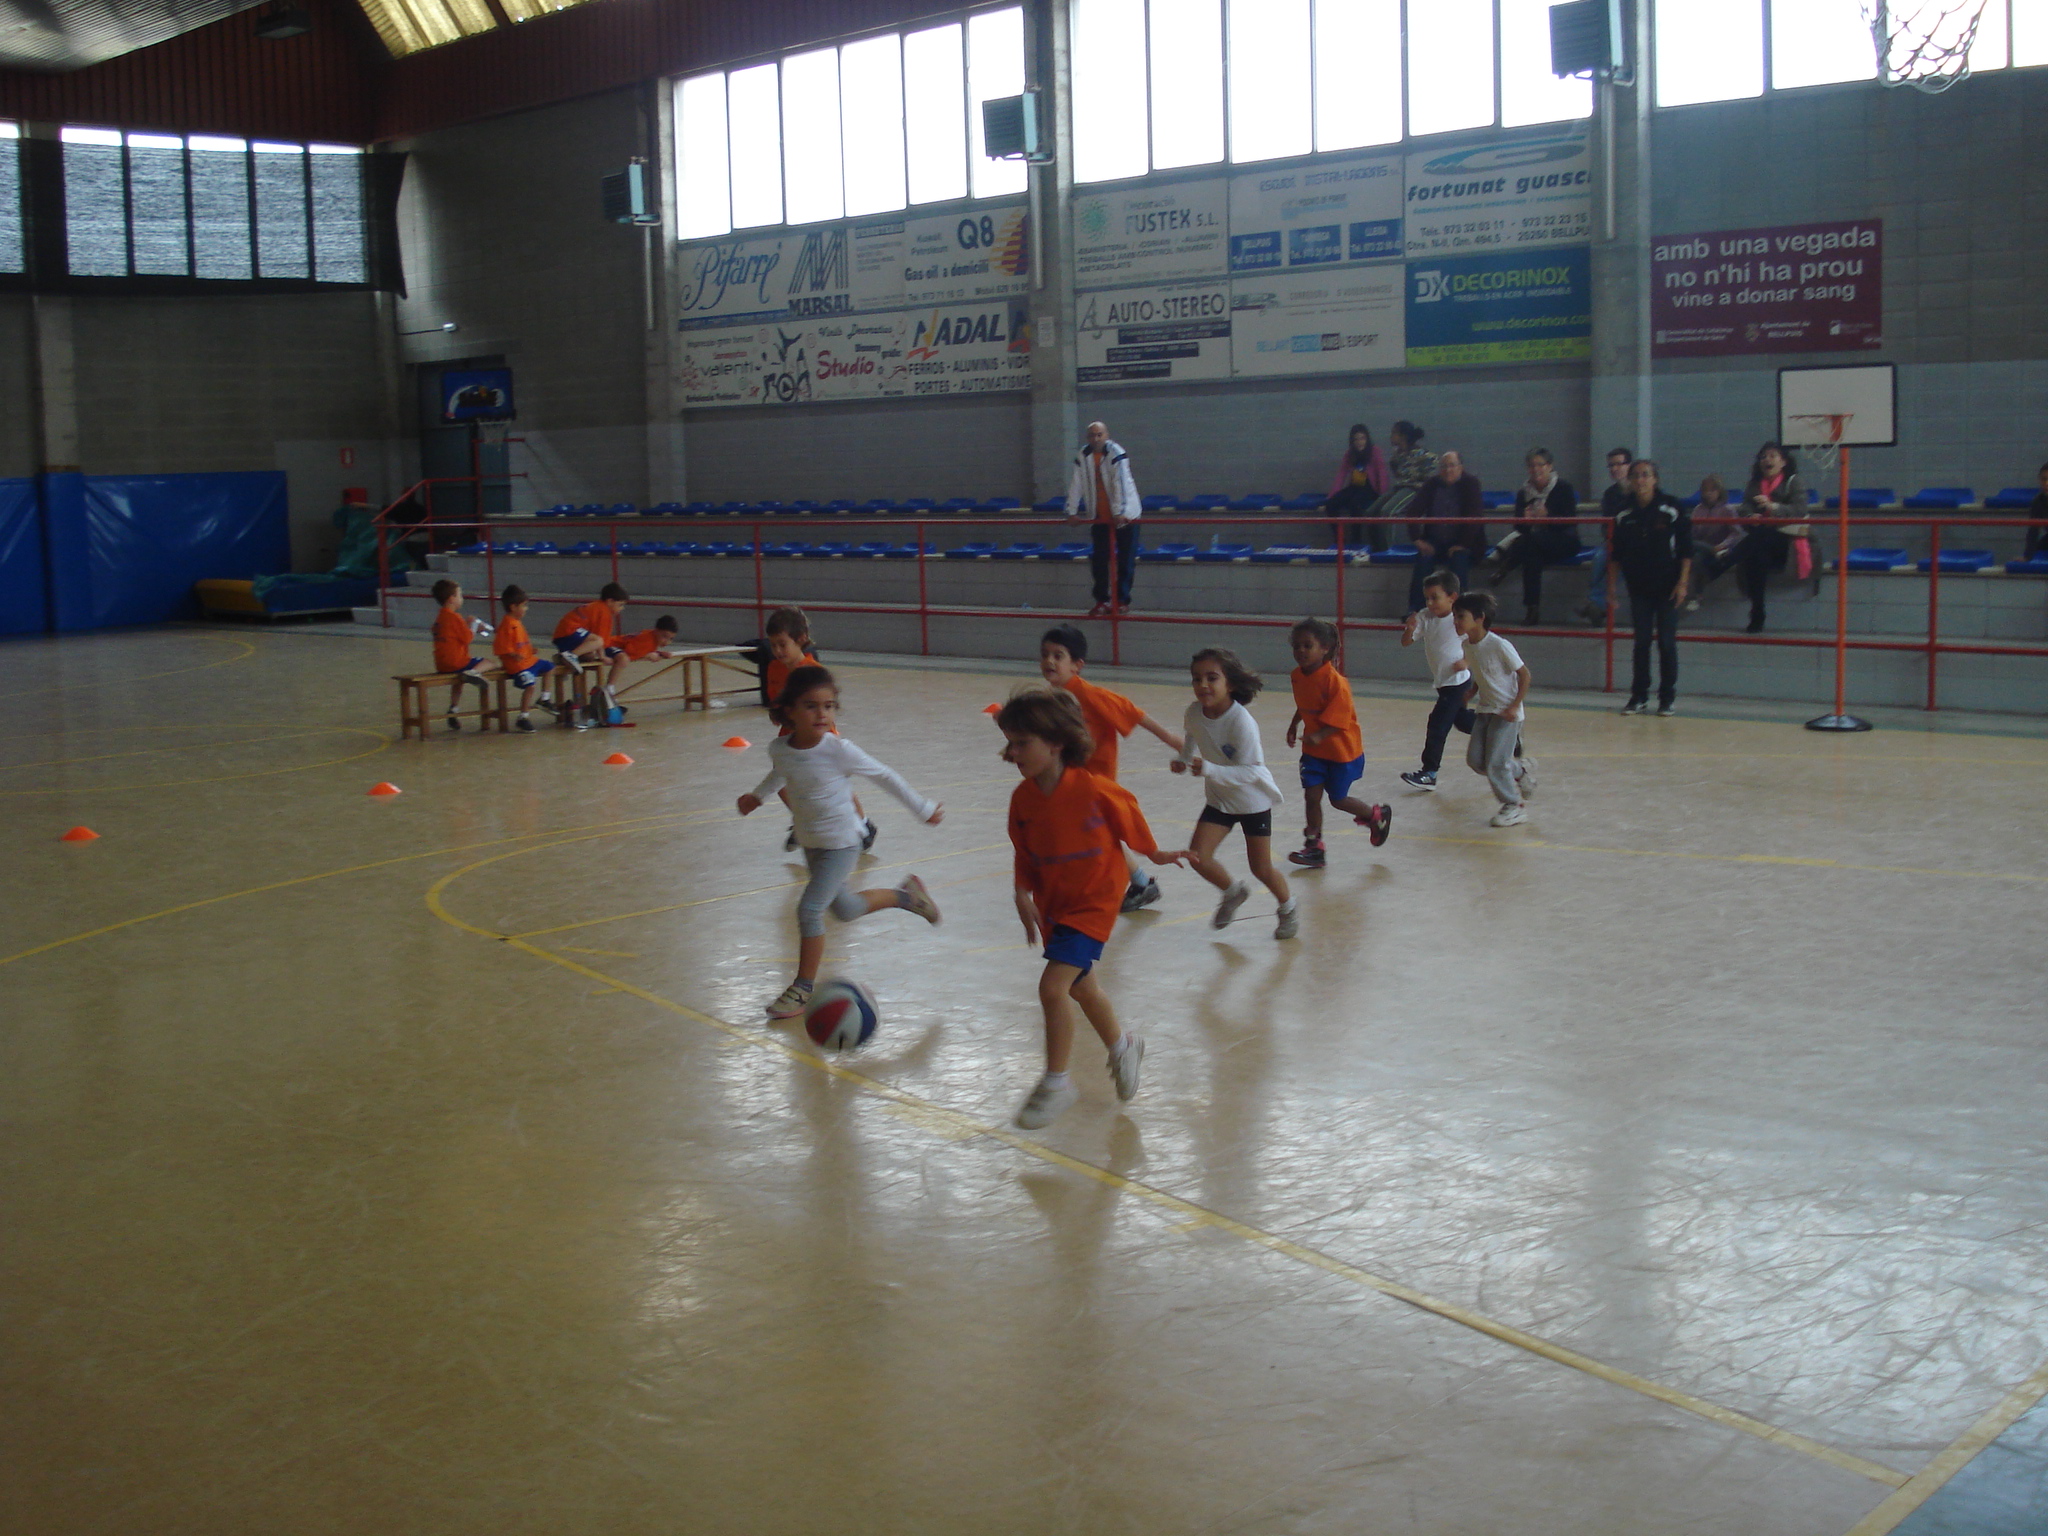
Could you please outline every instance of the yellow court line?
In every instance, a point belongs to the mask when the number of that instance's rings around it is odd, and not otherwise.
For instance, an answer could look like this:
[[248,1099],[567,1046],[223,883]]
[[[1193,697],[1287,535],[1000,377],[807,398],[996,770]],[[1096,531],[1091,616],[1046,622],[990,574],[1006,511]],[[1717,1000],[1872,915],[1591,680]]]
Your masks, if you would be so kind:
[[53,787],[36,789],[0,790],[0,797],[16,797],[121,793],[169,787],[183,787],[244,781],[256,778],[311,771],[358,760],[387,750],[394,744],[393,739],[380,733],[354,727],[333,727],[334,732],[375,737],[377,744],[361,752],[313,763],[247,773],[132,784]]
[[527,941],[524,936],[500,934],[458,918],[444,905],[444,891],[467,875],[513,854],[482,859],[443,875],[426,891],[425,904],[436,917],[456,928],[513,947],[597,983],[616,988],[658,1008],[709,1027],[738,1042],[778,1054],[873,1094],[929,1128],[941,1128],[951,1139],[988,1138],[1038,1160],[1144,1200],[1191,1226],[1209,1227],[1616,1386],[1894,1488],[1907,1484],[1910,1475],[1696,1396],[1619,1369],[1558,1344],[1114,1172],[1060,1152],[1000,1126],[984,1123],[762,1032],[746,1029]]
[[1755,854],[1718,854],[1673,850],[1655,850],[1568,844],[1533,838],[1504,838],[1499,840],[1422,834],[1395,834],[1395,841],[1423,841],[1501,850],[1536,849],[1624,857],[1661,858],[1749,865],[1768,864],[1830,869],[1846,872],[1882,873],[1945,878],[1992,880],[2017,883],[2048,883],[2048,877],[2018,873],[1950,870],[1899,866],[1880,866],[1828,859]]
[[[510,837],[433,849],[349,866],[226,893],[143,914],[0,957],[3,966],[152,921],[250,896],[428,858],[586,830],[584,826],[544,830]],[[620,822],[588,824],[601,827],[633,827],[661,821],[714,815],[714,811],[669,812]]]
[[322,726],[275,736],[226,741],[167,746],[85,757],[62,758],[22,763],[0,763],[0,772],[46,767],[59,767],[131,757],[222,748],[241,747],[295,739],[307,736],[345,732],[373,736],[384,739],[383,733],[341,726]]
[[1955,1476],[1966,1465],[2019,1418],[2048,1395],[2048,1363],[2009,1392],[1961,1436],[1849,1530],[1846,1536],[1889,1536],[1896,1526]]
[[[679,911],[735,899],[804,886],[807,880],[791,880],[770,885],[672,904],[509,935],[510,938],[526,939],[579,930],[588,927]],[[922,858],[869,866],[859,873],[870,874],[1008,847],[1009,843],[997,844],[933,854]],[[546,849],[536,848],[519,852],[540,852]]]
[[[92,688],[149,681],[197,670],[204,670],[245,660],[257,654],[257,647],[248,642],[227,637],[201,634],[190,637],[202,640],[218,640],[241,647],[239,654],[212,662],[171,669],[160,673],[136,676],[124,675],[102,681],[67,684],[51,689],[30,689],[0,696],[0,700],[23,698],[38,694],[60,694]],[[77,644],[74,639],[64,644]]]

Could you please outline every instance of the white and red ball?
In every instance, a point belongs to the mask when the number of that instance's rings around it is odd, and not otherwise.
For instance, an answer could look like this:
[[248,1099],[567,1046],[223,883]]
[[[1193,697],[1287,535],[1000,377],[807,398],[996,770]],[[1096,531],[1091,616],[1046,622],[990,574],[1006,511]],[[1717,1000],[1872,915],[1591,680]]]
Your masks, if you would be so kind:
[[805,1028],[812,1041],[822,1049],[848,1051],[858,1049],[870,1039],[879,1021],[878,1007],[872,994],[858,982],[843,978],[825,980],[816,990],[804,1013]]

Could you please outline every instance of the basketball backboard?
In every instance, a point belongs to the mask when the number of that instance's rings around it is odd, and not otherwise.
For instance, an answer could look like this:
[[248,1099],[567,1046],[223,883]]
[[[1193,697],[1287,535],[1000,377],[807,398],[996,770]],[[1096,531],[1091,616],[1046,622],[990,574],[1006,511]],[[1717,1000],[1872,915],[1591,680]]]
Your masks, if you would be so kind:
[[1789,444],[1806,444],[1825,441],[1829,427],[1816,418],[1844,416],[1839,447],[1895,446],[1896,442],[1896,368],[1892,363],[1780,368],[1778,374],[1779,441]]

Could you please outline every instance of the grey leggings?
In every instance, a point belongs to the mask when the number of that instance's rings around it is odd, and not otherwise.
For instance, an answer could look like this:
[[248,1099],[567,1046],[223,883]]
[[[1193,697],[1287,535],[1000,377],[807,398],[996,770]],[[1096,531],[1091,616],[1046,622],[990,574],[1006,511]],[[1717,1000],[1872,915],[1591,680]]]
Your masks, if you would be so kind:
[[804,856],[811,875],[798,903],[799,932],[802,937],[821,937],[825,932],[824,916],[827,908],[842,921],[852,921],[867,914],[866,901],[845,887],[857,866],[862,849],[855,846],[827,849],[804,848]]

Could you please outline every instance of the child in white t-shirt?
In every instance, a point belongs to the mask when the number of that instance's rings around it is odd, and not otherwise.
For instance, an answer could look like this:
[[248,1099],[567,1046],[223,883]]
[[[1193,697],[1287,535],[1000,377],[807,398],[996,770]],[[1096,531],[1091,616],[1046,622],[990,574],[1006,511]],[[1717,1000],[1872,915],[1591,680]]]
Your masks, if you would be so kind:
[[1468,767],[1486,777],[1501,805],[1489,824],[1496,827],[1516,826],[1525,820],[1524,800],[1535,790],[1535,760],[1515,756],[1525,716],[1524,706],[1532,674],[1513,645],[1492,631],[1497,609],[1491,592],[1474,592],[1456,598],[1452,615],[1464,644],[1464,659],[1471,675],[1467,690],[1474,706],[1471,740],[1467,752]]
[[1233,826],[1243,828],[1250,871],[1273,893],[1279,904],[1275,938],[1290,939],[1298,933],[1298,912],[1287,880],[1271,861],[1272,812],[1285,798],[1265,765],[1257,723],[1245,707],[1264,685],[1230,650],[1206,648],[1191,658],[1191,676],[1195,697],[1184,718],[1183,748],[1170,767],[1177,773],[1191,773],[1204,781],[1206,803],[1190,842],[1190,863],[1205,880],[1225,892],[1211,922],[1218,930],[1227,926],[1250,893],[1245,883],[1231,877],[1214,855]]
[[1401,781],[1416,789],[1434,792],[1447,739],[1453,728],[1469,734],[1472,728],[1472,711],[1464,705],[1470,675],[1465,662],[1463,645],[1453,617],[1452,606],[1461,589],[1457,575],[1450,570],[1438,570],[1424,579],[1424,606],[1408,617],[1400,639],[1404,648],[1421,642],[1437,696],[1428,720],[1420,769],[1400,774]]

